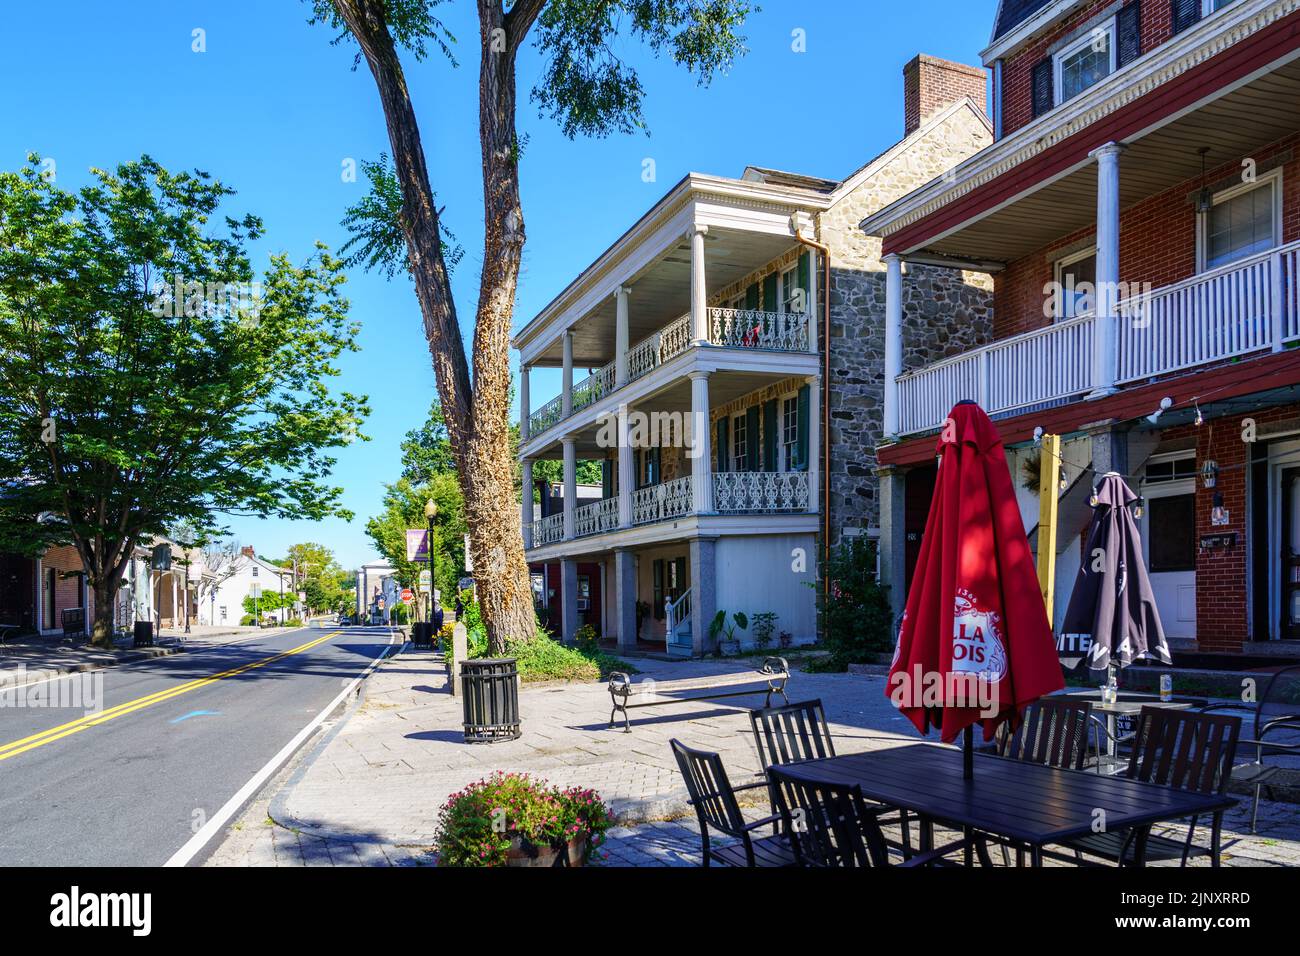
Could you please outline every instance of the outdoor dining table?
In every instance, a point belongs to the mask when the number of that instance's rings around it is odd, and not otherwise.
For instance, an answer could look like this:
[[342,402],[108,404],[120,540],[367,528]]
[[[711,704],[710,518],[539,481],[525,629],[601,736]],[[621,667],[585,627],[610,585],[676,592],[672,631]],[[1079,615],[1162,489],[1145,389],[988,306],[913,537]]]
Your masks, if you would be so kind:
[[1041,866],[1043,847],[1095,832],[1099,810],[1104,811],[1104,825],[1110,832],[1139,827],[1134,843],[1134,865],[1144,865],[1145,844],[1150,824],[1230,808],[1237,801],[1222,795],[1190,792],[1120,777],[1063,769],[985,754],[975,754],[973,779],[962,779],[963,753],[955,747],[918,743],[785,765],[782,772],[809,780],[859,786],[865,798],[913,812],[924,820],[922,850],[930,849],[929,829],[934,822],[963,830],[963,839],[952,844],[952,850],[963,849],[968,866],[973,851],[983,848],[974,838],[977,832],[1004,838],[1028,849],[1032,866]]

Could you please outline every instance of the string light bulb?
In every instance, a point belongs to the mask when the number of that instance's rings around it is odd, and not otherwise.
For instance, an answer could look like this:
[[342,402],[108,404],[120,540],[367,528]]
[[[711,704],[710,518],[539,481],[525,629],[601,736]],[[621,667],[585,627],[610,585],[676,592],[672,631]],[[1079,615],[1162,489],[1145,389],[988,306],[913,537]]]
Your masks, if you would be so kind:
[[1196,412],[1195,421],[1195,426],[1200,426],[1204,424],[1204,419],[1198,403],[1194,402]]
[[1138,519],[1142,518],[1144,514],[1144,498],[1140,496],[1137,499],[1134,509],[1134,517]]

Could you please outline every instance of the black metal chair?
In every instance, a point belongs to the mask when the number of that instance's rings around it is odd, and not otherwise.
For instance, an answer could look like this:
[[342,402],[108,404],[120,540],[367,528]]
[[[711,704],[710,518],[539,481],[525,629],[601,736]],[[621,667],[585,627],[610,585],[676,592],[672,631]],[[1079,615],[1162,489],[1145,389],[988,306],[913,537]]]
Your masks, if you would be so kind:
[[[735,788],[731,786],[720,756],[716,753],[690,748],[673,738],[670,744],[690,795],[690,802],[696,811],[701,835],[702,865],[708,868],[714,862],[727,866],[746,867],[783,867],[796,865],[796,858],[788,838],[780,832],[768,837],[755,836],[756,831],[776,825],[780,819],[776,814],[751,822],[745,820],[735,796],[736,792],[767,787],[766,781]],[[710,834],[711,828],[733,838],[739,843],[714,847]]]
[[[751,710],[750,717],[760,764],[764,769],[810,760],[834,757],[836,753],[821,699],[803,701]],[[897,808],[871,803],[868,808],[878,817],[877,823],[899,823],[902,835],[901,848],[906,856],[911,856],[908,813]],[[772,798],[773,813],[779,812],[774,792]],[[881,815],[897,811],[898,818],[885,818]]]
[[[1241,722],[1239,717],[1144,706],[1140,712],[1126,776],[1139,781],[1205,794],[1225,794],[1235,757]],[[1223,810],[1212,814],[1210,847],[1203,847],[1192,843],[1199,817],[1192,816],[1185,841],[1149,835],[1149,827],[1130,828],[1124,831],[1095,833],[1063,843],[1067,848],[1123,866],[1128,863],[1179,860],[1184,867],[1190,857],[1209,856],[1213,867],[1219,867]]]
[[[788,768],[773,766],[768,770],[773,793],[799,867],[857,868],[890,866],[887,845],[877,819],[877,811],[864,800],[860,786],[809,780],[790,774]],[[898,866],[913,868],[940,861],[943,854],[951,851],[951,846],[905,858]]]
[[1253,718],[1252,737],[1238,742],[1255,749],[1254,758],[1232,766],[1231,781],[1253,787],[1250,833],[1255,833],[1261,791],[1282,768],[1266,762],[1269,757],[1300,757],[1300,664],[1279,669],[1271,676],[1262,694],[1254,704],[1208,704],[1200,710],[1204,713],[1235,711],[1251,714]]

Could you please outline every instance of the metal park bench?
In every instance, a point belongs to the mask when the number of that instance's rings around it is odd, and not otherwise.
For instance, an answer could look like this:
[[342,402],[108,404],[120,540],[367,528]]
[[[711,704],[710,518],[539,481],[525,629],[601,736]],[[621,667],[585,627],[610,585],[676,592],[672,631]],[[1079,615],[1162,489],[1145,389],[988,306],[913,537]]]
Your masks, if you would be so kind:
[[[614,671],[610,674],[608,684],[612,705],[608,728],[613,728],[617,714],[621,711],[625,725],[624,733],[630,733],[630,723],[627,711],[634,708],[660,706],[762,694],[766,695],[765,707],[771,706],[773,694],[779,694],[785,703],[790,703],[784,689],[789,678],[788,662],[782,657],[765,657],[756,672],[763,677],[764,683],[747,685],[719,685],[715,688],[705,687],[685,689],[691,696],[662,698],[632,703],[628,702],[634,686],[628,673]],[[695,691],[705,691],[705,693],[690,693]]]

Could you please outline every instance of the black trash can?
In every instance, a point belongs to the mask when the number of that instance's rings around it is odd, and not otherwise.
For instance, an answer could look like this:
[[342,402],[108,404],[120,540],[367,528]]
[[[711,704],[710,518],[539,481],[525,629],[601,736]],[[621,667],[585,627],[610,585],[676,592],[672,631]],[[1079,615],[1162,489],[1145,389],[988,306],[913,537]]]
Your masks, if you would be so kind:
[[431,625],[426,622],[420,621],[412,622],[411,629],[411,636],[412,644],[415,649],[428,649],[432,647],[430,638],[431,630]]
[[460,669],[464,716],[464,738],[467,743],[487,743],[518,739],[522,734],[518,701],[518,677],[515,658],[498,659],[472,659],[461,662]]
[[154,646],[154,623],[147,621],[140,621],[134,623],[133,640],[133,647],[137,648]]

